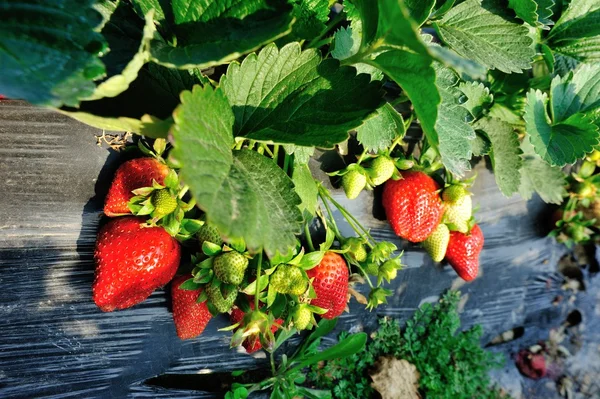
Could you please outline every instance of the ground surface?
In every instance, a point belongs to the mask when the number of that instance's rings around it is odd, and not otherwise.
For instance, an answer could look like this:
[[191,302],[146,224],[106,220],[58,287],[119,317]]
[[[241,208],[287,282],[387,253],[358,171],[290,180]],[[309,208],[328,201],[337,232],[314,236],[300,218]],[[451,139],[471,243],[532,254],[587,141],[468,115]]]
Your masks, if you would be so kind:
[[[100,312],[90,299],[93,276],[93,247],[107,185],[122,156],[95,143],[100,132],[51,111],[12,101],[0,101],[0,179],[3,193],[0,197],[0,398],[65,397],[195,398],[214,397],[221,388],[214,374],[244,368],[262,368],[266,362],[262,353],[253,357],[228,348],[229,334],[216,332],[228,322],[224,319],[213,320],[200,339],[182,342],[176,336],[165,291],[156,291],[147,302],[128,310],[105,314]],[[536,198],[527,202],[518,197],[507,199],[500,194],[483,161],[474,168],[480,174],[474,187],[474,203],[480,207],[477,216],[485,236],[481,275],[473,284],[463,284],[449,267],[434,265],[421,248],[405,245],[403,263],[407,265],[393,284],[396,294],[387,305],[370,314],[353,301],[350,313],[342,316],[338,328],[354,331],[374,329],[378,315],[387,315],[406,320],[422,302],[434,301],[448,288],[459,288],[464,296],[463,324],[483,324],[485,344],[506,330],[516,328],[524,334],[516,340],[491,347],[508,355],[507,367],[493,376],[516,396],[531,398],[558,398],[556,381],[566,374],[572,381],[576,397],[598,397],[598,384],[600,329],[600,280],[579,271],[581,265],[570,266],[571,285],[557,269],[566,249],[545,237],[549,208]],[[572,356],[557,360],[550,379],[533,382],[519,375],[511,358],[518,349],[548,338],[550,329],[559,327],[576,308],[584,321],[565,330],[567,335],[562,344],[570,349]],[[372,193],[364,193],[354,202],[344,202],[378,238],[394,239],[377,206]],[[573,291],[580,279],[588,291]],[[579,262],[589,269],[593,262],[579,257]],[[165,374],[175,375],[168,379],[148,380]],[[315,159],[312,170],[320,169]]]

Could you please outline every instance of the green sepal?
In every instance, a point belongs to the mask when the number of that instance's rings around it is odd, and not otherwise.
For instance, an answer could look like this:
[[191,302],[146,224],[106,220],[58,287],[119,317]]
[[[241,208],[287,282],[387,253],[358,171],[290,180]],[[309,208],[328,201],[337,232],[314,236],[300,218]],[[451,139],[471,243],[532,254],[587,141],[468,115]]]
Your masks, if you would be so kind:
[[207,307],[212,316],[215,317],[219,315],[220,313],[210,301],[207,301]]
[[[132,193],[141,198],[144,198],[150,195],[155,189],[154,187],[144,187],[133,190],[132,189]],[[137,197],[133,197],[129,200],[132,201]]]
[[200,270],[194,278],[193,281],[196,283],[201,284],[205,284],[211,281],[214,275],[214,273],[212,269],[202,268],[204,269],[200,269]]
[[330,249],[335,239],[335,234],[333,230],[331,228],[327,228],[326,233],[326,239],[324,243],[320,244],[319,249],[322,253]]
[[144,155],[155,158],[157,157],[156,153],[155,153],[148,147],[147,147],[143,141],[144,140],[138,140],[137,143],[137,145],[139,149]]
[[164,229],[173,237],[177,235],[179,231],[180,226],[180,222],[178,221],[176,216],[173,214],[169,214],[162,218],[162,222],[161,224]]
[[219,332],[225,332],[232,331],[239,327],[240,323],[236,323],[229,326],[218,329]]
[[180,233],[186,235],[193,235],[197,233],[200,229],[204,223],[201,221],[194,219],[189,219],[185,218],[181,220],[181,229]]
[[198,267],[202,269],[208,269],[213,267],[213,263],[214,259],[213,257],[209,257],[209,258],[204,260],[198,264]]
[[293,258],[297,252],[295,251],[289,251],[285,254],[282,254],[278,252],[271,258],[270,259],[270,263],[272,266],[276,266],[280,264],[285,264],[290,262]]
[[202,244],[202,250],[205,255],[210,256],[214,256],[222,252],[223,252],[222,248],[219,246],[210,242],[206,241]]
[[314,289],[313,284],[313,280],[315,279],[310,279],[310,281],[308,293],[308,298],[311,299],[315,299],[317,296],[316,292]]
[[273,303],[270,308],[270,313],[276,318],[280,318],[284,312],[286,310],[287,306],[288,299],[286,295],[277,295]]
[[[138,209],[134,206],[135,207],[137,212],[134,213],[135,215],[140,216],[150,215],[154,210],[154,206],[151,202],[150,198],[147,198],[146,200],[140,203],[141,207]],[[131,208],[129,209],[133,212]]]
[[308,308],[314,313],[321,315],[327,313],[328,311],[327,309],[323,309],[323,308],[312,305],[307,305]]
[[261,275],[260,277],[255,280],[243,289],[242,292],[248,295],[255,295],[256,291],[257,284],[259,284],[259,288],[258,292],[262,292],[267,286],[269,282],[269,277],[265,275]]
[[154,141],[153,146],[154,151],[156,155],[161,156],[164,152],[166,148],[167,143],[165,139],[161,138],[159,138]]
[[164,185],[172,190],[177,191],[179,190],[179,179],[177,173],[172,169],[171,168],[169,172],[167,175],[164,180]]
[[[208,300],[208,296],[206,292],[206,290],[202,290],[202,291],[199,295],[196,301],[198,303],[202,303],[207,301]],[[212,312],[211,313],[212,315]]]
[[415,164],[414,160],[406,159],[398,159],[394,161],[396,168],[400,170],[408,170],[412,169],[415,165]]
[[325,252],[321,251],[314,251],[316,252],[311,252],[304,255],[304,256],[298,265],[298,266],[304,270],[309,270],[313,268],[319,264],[322,260],[325,254]]
[[246,244],[243,238],[239,237],[241,238],[232,238],[227,240],[228,244],[228,246],[237,251],[241,253],[245,252],[246,250]]
[[238,296],[235,302],[236,306],[243,312],[246,313],[250,313],[248,312],[252,311],[248,297],[245,295],[238,295]]
[[167,188],[166,187],[157,182],[154,178],[152,182],[152,187],[156,190],[163,190],[161,189]]
[[178,289],[195,291],[202,287],[201,286],[201,285],[196,282],[194,278],[190,278],[179,285]]
[[301,261],[304,255],[304,248],[301,249],[301,250],[294,258],[287,262],[288,264],[293,265],[299,265],[300,261]]
[[267,298],[267,308],[269,308],[272,306],[276,299],[278,293],[277,292],[272,285],[269,285],[268,287]]

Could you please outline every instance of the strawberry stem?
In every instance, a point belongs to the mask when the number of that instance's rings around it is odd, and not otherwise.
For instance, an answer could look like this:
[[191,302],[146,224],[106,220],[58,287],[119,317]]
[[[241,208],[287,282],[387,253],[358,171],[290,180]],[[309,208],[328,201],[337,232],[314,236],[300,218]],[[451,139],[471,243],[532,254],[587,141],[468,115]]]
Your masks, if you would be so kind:
[[326,199],[332,202],[332,203],[342,214],[348,223],[356,233],[360,236],[364,235],[368,238],[367,245],[371,248],[373,248],[373,243],[376,243],[376,240],[370,235],[369,231],[362,226],[359,221],[340,204],[334,200],[327,190],[322,187],[319,187],[319,193],[324,203],[329,210]]
[[289,165],[291,156],[286,152],[285,154],[283,167],[282,168],[285,173],[289,176],[290,174],[288,168],[289,170]]
[[262,266],[262,259],[263,251],[261,247],[258,254],[257,279],[254,301],[255,309],[256,310],[260,309],[259,308],[259,299],[260,281],[258,281],[260,279],[260,275]]
[[272,157],[276,164],[278,160],[279,148],[281,147],[277,144],[273,146],[275,147],[274,148],[272,153]]
[[309,223],[307,222],[304,227],[305,239],[306,237],[307,244],[311,252],[314,252],[315,250],[310,233],[309,227]]

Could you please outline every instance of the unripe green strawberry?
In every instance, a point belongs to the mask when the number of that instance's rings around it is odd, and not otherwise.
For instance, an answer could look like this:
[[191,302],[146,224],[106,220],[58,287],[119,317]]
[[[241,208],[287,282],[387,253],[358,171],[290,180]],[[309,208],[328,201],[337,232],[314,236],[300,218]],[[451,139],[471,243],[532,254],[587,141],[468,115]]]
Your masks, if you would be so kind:
[[372,163],[369,172],[371,179],[372,183],[376,186],[380,185],[384,183],[391,178],[395,171],[395,166],[393,160],[386,156],[378,156]]
[[246,269],[248,266],[248,258],[236,251],[232,251],[228,252],[224,252],[218,255],[214,258],[213,267],[216,277],[221,281],[227,284],[238,285],[242,282]]
[[238,294],[237,289],[222,289],[221,284],[213,284],[215,283],[209,285],[206,289],[207,296],[210,302],[215,308],[218,312],[223,313],[227,312],[231,309]]
[[213,226],[206,223],[200,228],[197,234],[198,239],[201,245],[206,241],[214,244],[220,246],[222,246],[224,242],[223,242],[217,229]]
[[440,262],[444,259],[448,245],[450,237],[450,232],[448,228],[445,224],[440,224],[434,231],[423,243],[424,248],[435,262]]
[[308,289],[308,281],[303,274],[300,268],[296,266],[283,264],[278,266],[274,273],[271,276],[269,282],[275,291],[284,294],[302,295]]
[[364,245],[362,240],[356,237],[349,237],[345,242],[342,249],[348,249],[348,254],[355,260],[359,262],[365,261],[367,257],[367,253]]
[[587,178],[593,175],[595,171],[596,167],[596,162],[585,160],[584,160],[580,168],[578,173],[580,177],[585,178]]
[[588,155],[588,157],[590,160],[595,162],[600,161],[600,151],[598,150],[594,150],[593,152]]
[[373,263],[368,263],[364,268],[366,273],[373,276],[377,276],[379,272],[379,266],[377,263],[371,262]]
[[348,199],[353,199],[357,198],[361,191],[365,188],[367,181],[366,176],[358,170],[354,169],[343,175],[342,180],[342,186],[346,195]]
[[378,274],[378,283],[379,285],[384,278],[388,283],[397,277],[397,271],[401,269],[402,265],[400,262],[399,258],[393,258],[395,259],[390,259],[386,261],[379,267]]
[[300,331],[301,330],[306,330],[311,324],[312,316],[312,312],[309,307],[303,304],[296,308],[292,316],[295,328]]
[[177,199],[170,193],[168,189],[160,189],[153,192],[152,198],[152,203],[154,206],[154,215],[161,217],[169,214],[173,212],[177,207]]
[[596,191],[596,190],[595,186],[591,183],[587,182],[582,182],[574,185],[573,189],[579,198],[590,198],[594,196]]
[[472,200],[470,194],[463,186],[458,185],[454,185],[445,189],[442,194],[442,197],[444,201],[445,210],[442,222],[448,225],[454,231],[458,231],[464,234],[468,232],[469,228],[469,222],[472,216]]
[[464,197],[469,195],[469,193],[464,186],[460,185],[451,185],[443,190],[442,194],[442,198],[444,202],[456,202]]

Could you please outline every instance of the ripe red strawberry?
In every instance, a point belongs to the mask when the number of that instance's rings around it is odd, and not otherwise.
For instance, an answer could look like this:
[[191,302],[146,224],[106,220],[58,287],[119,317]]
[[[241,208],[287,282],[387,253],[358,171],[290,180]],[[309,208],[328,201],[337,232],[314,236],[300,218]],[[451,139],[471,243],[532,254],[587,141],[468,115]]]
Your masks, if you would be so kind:
[[476,223],[469,234],[465,234],[455,231],[450,233],[450,238],[446,253],[446,259],[451,265],[459,276],[466,281],[471,281],[477,277],[479,265],[479,255],[483,247],[484,241],[483,233]]
[[437,192],[439,188],[436,182],[429,176],[422,172],[408,171],[410,172],[401,172],[402,180],[388,180],[384,187],[382,202],[389,222],[397,235],[411,242],[422,242],[430,235],[439,224],[443,213],[443,206]]
[[162,185],[169,172],[168,166],[153,158],[146,157],[131,160],[124,163],[118,168],[106,198],[104,208],[104,212],[107,216],[112,217],[132,213],[127,205],[129,201],[134,195],[131,191],[144,187],[151,187],[153,179]]
[[173,279],[171,287],[172,291],[173,317],[178,337],[183,340],[196,337],[202,333],[212,317],[211,313],[208,309],[206,301],[201,303],[196,302],[203,289],[193,290],[185,290],[178,287],[193,276],[189,275],[186,276],[178,276]]
[[181,251],[179,243],[161,227],[141,227],[145,219],[134,217],[124,217],[111,220],[100,230],[97,238],[94,256],[96,265],[96,275],[93,287],[93,300],[101,310],[107,312],[117,309],[124,309],[135,305],[143,301],[157,288],[165,285],[172,279],[179,265]]
[[[262,349],[262,345],[258,336],[249,336],[243,341],[242,345],[246,350],[247,353],[250,354]],[[241,322],[246,314],[239,307],[234,307],[230,315],[230,319],[233,324]],[[283,323],[283,319],[276,319],[274,324],[271,327],[271,332],[274,334]],[[249,297],[250,305],[251,309],[254,309],[253,297]]]
[[343,257],[336,253],[332,252],[327,252],[320,263],[315,267],[307,271],[308,278],[315,278],[312,284],[317,297],[311,300],[311,304],[324,309],[328,310],[328,312],[320,316],[326,319],[332,319],[339,316],[344,310],[346,306],[347,300],[349,273],[347,265]]

